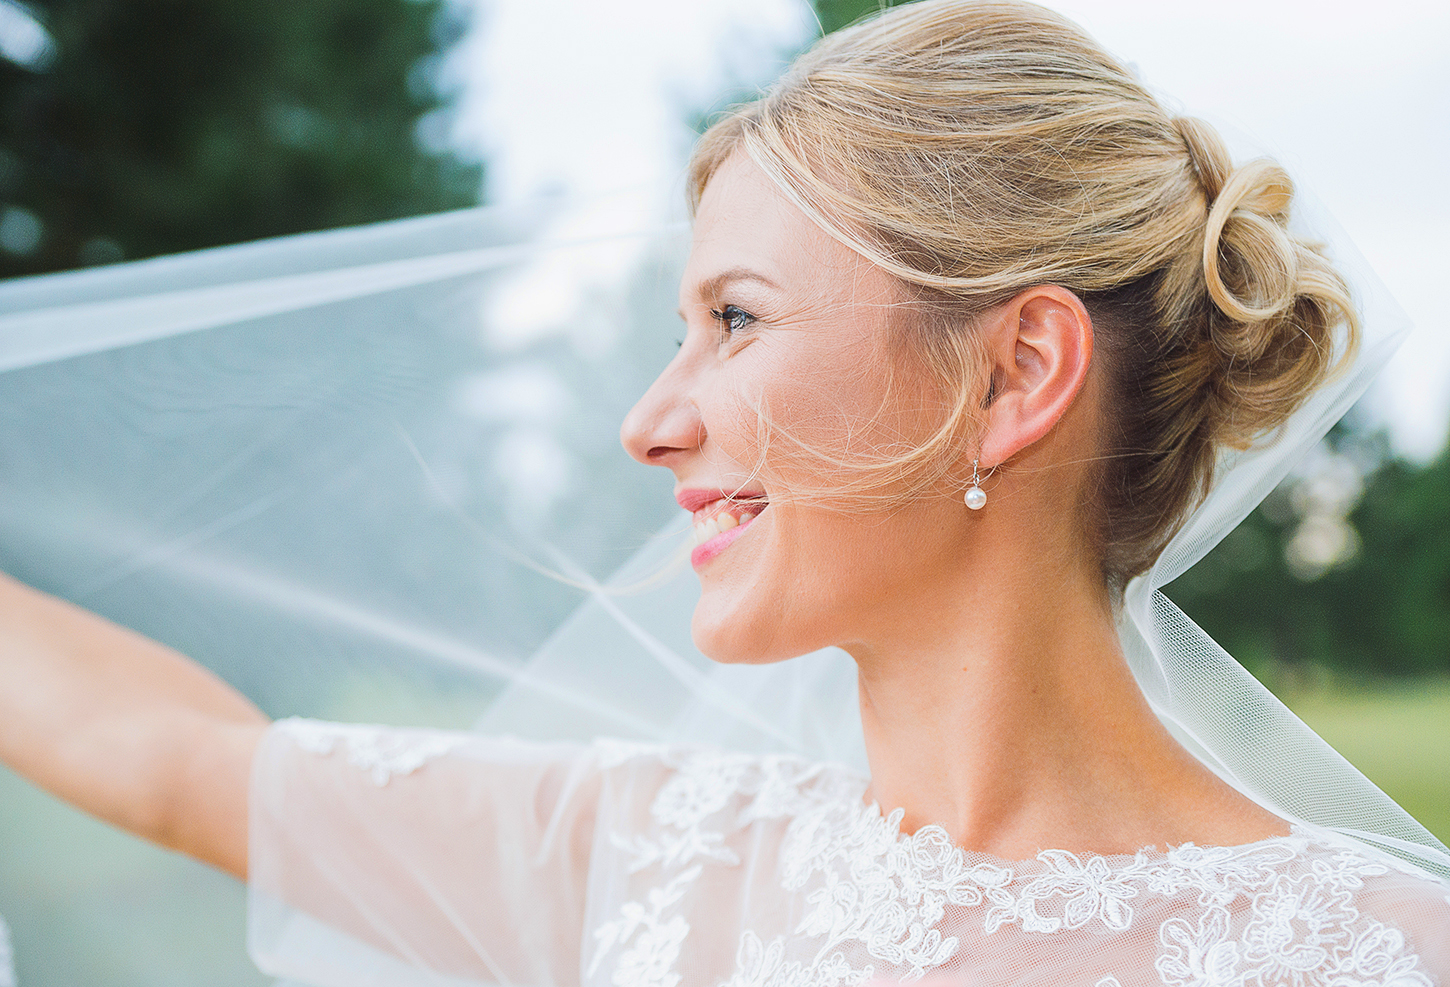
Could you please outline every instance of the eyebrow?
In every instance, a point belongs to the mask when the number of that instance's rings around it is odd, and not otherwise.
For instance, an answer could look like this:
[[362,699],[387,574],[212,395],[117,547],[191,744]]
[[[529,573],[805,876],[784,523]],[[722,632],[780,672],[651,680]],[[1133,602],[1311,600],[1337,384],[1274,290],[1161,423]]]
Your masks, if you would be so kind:
[[742,281],[754,282],[773,290],[781,290],[777,284],[765,275],[744,267],[735,267],[707,278],[697,284],[696,291],[702,297],[708,297],[717,294],[729,284]]

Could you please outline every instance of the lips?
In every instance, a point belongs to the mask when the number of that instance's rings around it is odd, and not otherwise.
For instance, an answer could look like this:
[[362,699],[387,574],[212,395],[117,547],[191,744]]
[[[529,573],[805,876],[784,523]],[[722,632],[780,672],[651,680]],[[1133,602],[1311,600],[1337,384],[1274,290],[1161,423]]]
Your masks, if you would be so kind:
[[691,556],[692,564],[698,568],[720,553],[742,534],[769,505],[764,492],[687,489],[677,493],[677,501],[694,515],[694,536],[695,546]]

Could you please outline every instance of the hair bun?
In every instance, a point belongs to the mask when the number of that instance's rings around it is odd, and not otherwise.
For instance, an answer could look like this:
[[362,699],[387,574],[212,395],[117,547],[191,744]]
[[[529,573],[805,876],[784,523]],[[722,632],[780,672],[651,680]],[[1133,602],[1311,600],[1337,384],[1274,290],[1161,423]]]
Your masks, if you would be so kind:
[[1250,323],[1271,319],[1287,311],[1294,303],[1298,281],[1301,249],[1287,231],[1288,212],[1294,185],[1282,168],[1272,161],[1260,159],[1248,163],[1234,171],[1212,203],[1204,231],[1203,271],[1208,293],[1219,310],[1235,322]]
[[[1184,144],[1204,197],[1207,213],[1202,246],[1202,270],[1208,292],[1216,307],[1234,323],[1253,323],[1271,319],[1287,310],[1294,302],[1300,250],[1285,229],[1294,186],[1285,171],[1272,161],[1260,158],[1234,170],[1228,149],[1212,126],[1194,117],[1175,117],[1172,122]],[[1256,352],[1240,352],[1242,341],[1225,339],[1232,356],[1257,356]]]
[[1200,300],[1205,292],[1211,312],[1201,326],[1195,365],[1211,396],[1202,408],[1215,443],[1242,448],[1259,434],[1277,427],[1328,369],[1336,355],[1334,327],[1348,320],[1353,338],[1354,313],[1346,286],[1314,245],[1296,238],[1287,228],[1295,187],[1286,172],[1270,159],[1254,159],[1235,169],[1225,144],[1210,125],[1193,117],[1173,118],[1203,196],[1205,213],[1200,249],[1192,260],[1201,272]]

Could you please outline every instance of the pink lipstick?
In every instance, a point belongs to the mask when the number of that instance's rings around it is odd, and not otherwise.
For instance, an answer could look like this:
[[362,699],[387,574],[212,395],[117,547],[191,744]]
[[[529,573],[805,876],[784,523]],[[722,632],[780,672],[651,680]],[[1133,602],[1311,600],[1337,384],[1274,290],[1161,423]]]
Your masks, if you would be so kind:
[[743,521],[735,526],[710,537],[692,550],[691,557],[692,565],[698,569],[723,551],[735,540],[741,536],[754,521],[754,515],[746,514]]
[[689,488],[677,491],[677,499],[681,506],[693,514],[695,547],[691,554],[692,564],[697,568],[709,561],[734,542],[768,505],[764,492],[736,490]]

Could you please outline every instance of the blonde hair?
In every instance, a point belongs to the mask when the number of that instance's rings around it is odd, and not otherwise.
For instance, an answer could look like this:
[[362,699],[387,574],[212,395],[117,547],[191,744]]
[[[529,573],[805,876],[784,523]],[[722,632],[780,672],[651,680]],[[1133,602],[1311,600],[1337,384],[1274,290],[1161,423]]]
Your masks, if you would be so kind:
[[693,206],[724,159],[741,149],[825,230],[903,282],[930,311],[912,342],[945,389],[948,419],[925,445],[861,465],[869,474],[899,479],[904,469],[936,478],[961,458],[963,436],[971,436],[989,388],[970,317],[1036,284],[1058,284],[1078,294],[1094,319],[1097,358],[1107,383],[1100,457],[1088,474],[1095,504],[1083,521],[1109,585],[1117,587],[1149,566],[1210,483],[1219,448],[1242,448],[1283,422],[1347,350],[1335,344],[1335,329],[1347,323],[1351,347],[1358,328],[1348,288],[1316,247],[1286,229],[1293,185],[1279,165],[1261,158],[1236,169],[1219,135],[1201,120],[1171,117],[1127,69],[1069,21],[1039,6],[1013,0],[927,0],[892,10],[820,40],[759,100],[734,108],[705,132],[689,169]]

